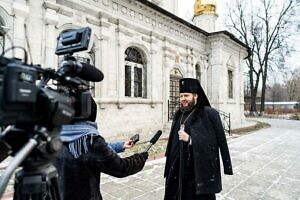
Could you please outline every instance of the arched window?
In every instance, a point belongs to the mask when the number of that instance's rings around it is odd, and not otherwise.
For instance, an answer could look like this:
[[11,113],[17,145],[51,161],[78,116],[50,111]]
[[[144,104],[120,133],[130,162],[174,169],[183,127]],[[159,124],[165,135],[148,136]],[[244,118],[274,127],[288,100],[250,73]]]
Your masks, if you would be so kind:
[[196,79],[198,79],[201,84],[201,71],[199,63],[198,65],[197,63],[195,67]]
[[1,17],[0,18],[0,54],[2,54],[2,53],[5,49],[5,30],[2,28],[6,26],[5,25]]
[[130,47],[125,50],[125,96],[128,97],[139,97],[146,98],[146,69],[144,60],[143,55],[138,49],[133,47]]

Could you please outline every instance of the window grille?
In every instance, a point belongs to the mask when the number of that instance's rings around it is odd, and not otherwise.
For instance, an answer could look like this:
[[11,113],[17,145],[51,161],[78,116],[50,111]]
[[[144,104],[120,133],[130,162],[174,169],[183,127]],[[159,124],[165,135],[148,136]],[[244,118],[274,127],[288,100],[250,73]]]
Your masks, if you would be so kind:
[[132,47],[130,47],[126,49],[125,54],[125,96],[130,97],[139,97],[146,98],[146,74],[145,63],[144,65],[142,54],[136,49]]
[[228,96],[229,98],[233,98],[233,71],[229,70],[228,71]]
[[5,33],[2,27],[4,26],[4,24],[1,19],[0,17],[0,54],[2,54],[4,52],[5,48]]

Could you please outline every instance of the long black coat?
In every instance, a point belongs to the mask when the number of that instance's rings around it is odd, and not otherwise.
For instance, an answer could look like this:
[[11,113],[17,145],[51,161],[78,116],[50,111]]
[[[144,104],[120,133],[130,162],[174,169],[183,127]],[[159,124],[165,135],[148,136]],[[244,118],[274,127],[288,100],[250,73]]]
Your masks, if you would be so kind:
[[120,178],[128,176],[136,173],[142,169],[148,156],[146,153],[135,154],[129,157],[121,158],[108,146],[103,137],[94,135],[92,144],[89,142],[87,143],[89,151],[83,154],[76,160],[69,151],[68,143],[65,143],[62,148],[54,163],[58,171],[59,177],[59,181],[60,193],[63,200],[101,200],[102,198],[100,191],[100,176],[101,172]]
[[[195,180],[196,190],[196,194],[218,193],[222,190],[221,177],[220,167],[219,150],[220,150],[222,158],[224,169],[224,173],[229,175],[233,174],[230,156],[225,134],[224,132],[219,114],[216,110],[210,107],[204,107],[203,111],[202,113],[198,107],[193,117],[190,126],[190,133],[192,140],[192,146],[194,169]],[[171,153],[170,151],[171,147],[171,137],[170,135],[166,153],[167,160],[166,163],[164,177],[168,177],[174,167],[171,166],[173,161],[168,160]],[[174,125],[176,120],[179,120],[180,112],[176,112],[171,129],[171,134],[177,134],[174,130]],[[166,182],[167,185],[171,183]]]

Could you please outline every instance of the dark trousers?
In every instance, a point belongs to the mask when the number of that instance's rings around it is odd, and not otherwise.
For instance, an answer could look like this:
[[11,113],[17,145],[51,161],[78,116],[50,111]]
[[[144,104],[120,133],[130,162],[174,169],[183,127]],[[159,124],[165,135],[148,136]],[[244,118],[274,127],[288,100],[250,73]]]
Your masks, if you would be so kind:
[[[216,200],[216,197],[214,193],[212,194],[202,194],[196,195],[195,192],[195,183],[193,179],[193,177],[187,176],[185,176],[183,181],[182,196],[182,200]],[[178,200],[178,176],[173,176],[175,177],[169,177],[173,180],[169,180],[168,185],[166,185],[165,192],[164,200]]]
[[188,175],[184,177],[184,182],[182,194],[182,200],[216,200],[216,198],[215,194],[202,194],[196,195],[195,192],[195,185],[194,178]]
[[193,194],[189,195],[187,194],[183,194],[183,198],[182,199],[186,200],[190,199],[188,200],[216,200],[216,198],[215,194],[203,194],[197,195]]

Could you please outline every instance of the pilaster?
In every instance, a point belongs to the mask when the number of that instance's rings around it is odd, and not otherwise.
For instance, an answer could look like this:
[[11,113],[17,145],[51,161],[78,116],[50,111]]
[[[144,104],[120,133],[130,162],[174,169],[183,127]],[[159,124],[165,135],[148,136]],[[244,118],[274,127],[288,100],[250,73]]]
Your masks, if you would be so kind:
[[59,21],[59,18],[57,12],[56,14],[56,10],[51,9],[53,8],[45,7],[44,24],[45,22],[44,35],[44,42],[45,50],[43,55],[44,59],[43,59],[45,68],[46,67],[50,67],[57,68],[57,57],[55,54],[56,47],[57,43],[56,37],[52,37],[56,35],[57,35],[56,28],[55,28],[57,25]]
[[[13,2],[12,9],[13,7],[13,12],[15,16],[14,31],[14,35],[13,40],[14,46],[17,46],[25,48],[25,26],[24,28],[25,21],[28,16],[29,12],[29,8],[26,4],[26,1],[22,1],[24,0],[21,1]],[[15,50],[15,57],[22,58],[24,57],[24,52],[22,49],[18,48],[16,49]]]

